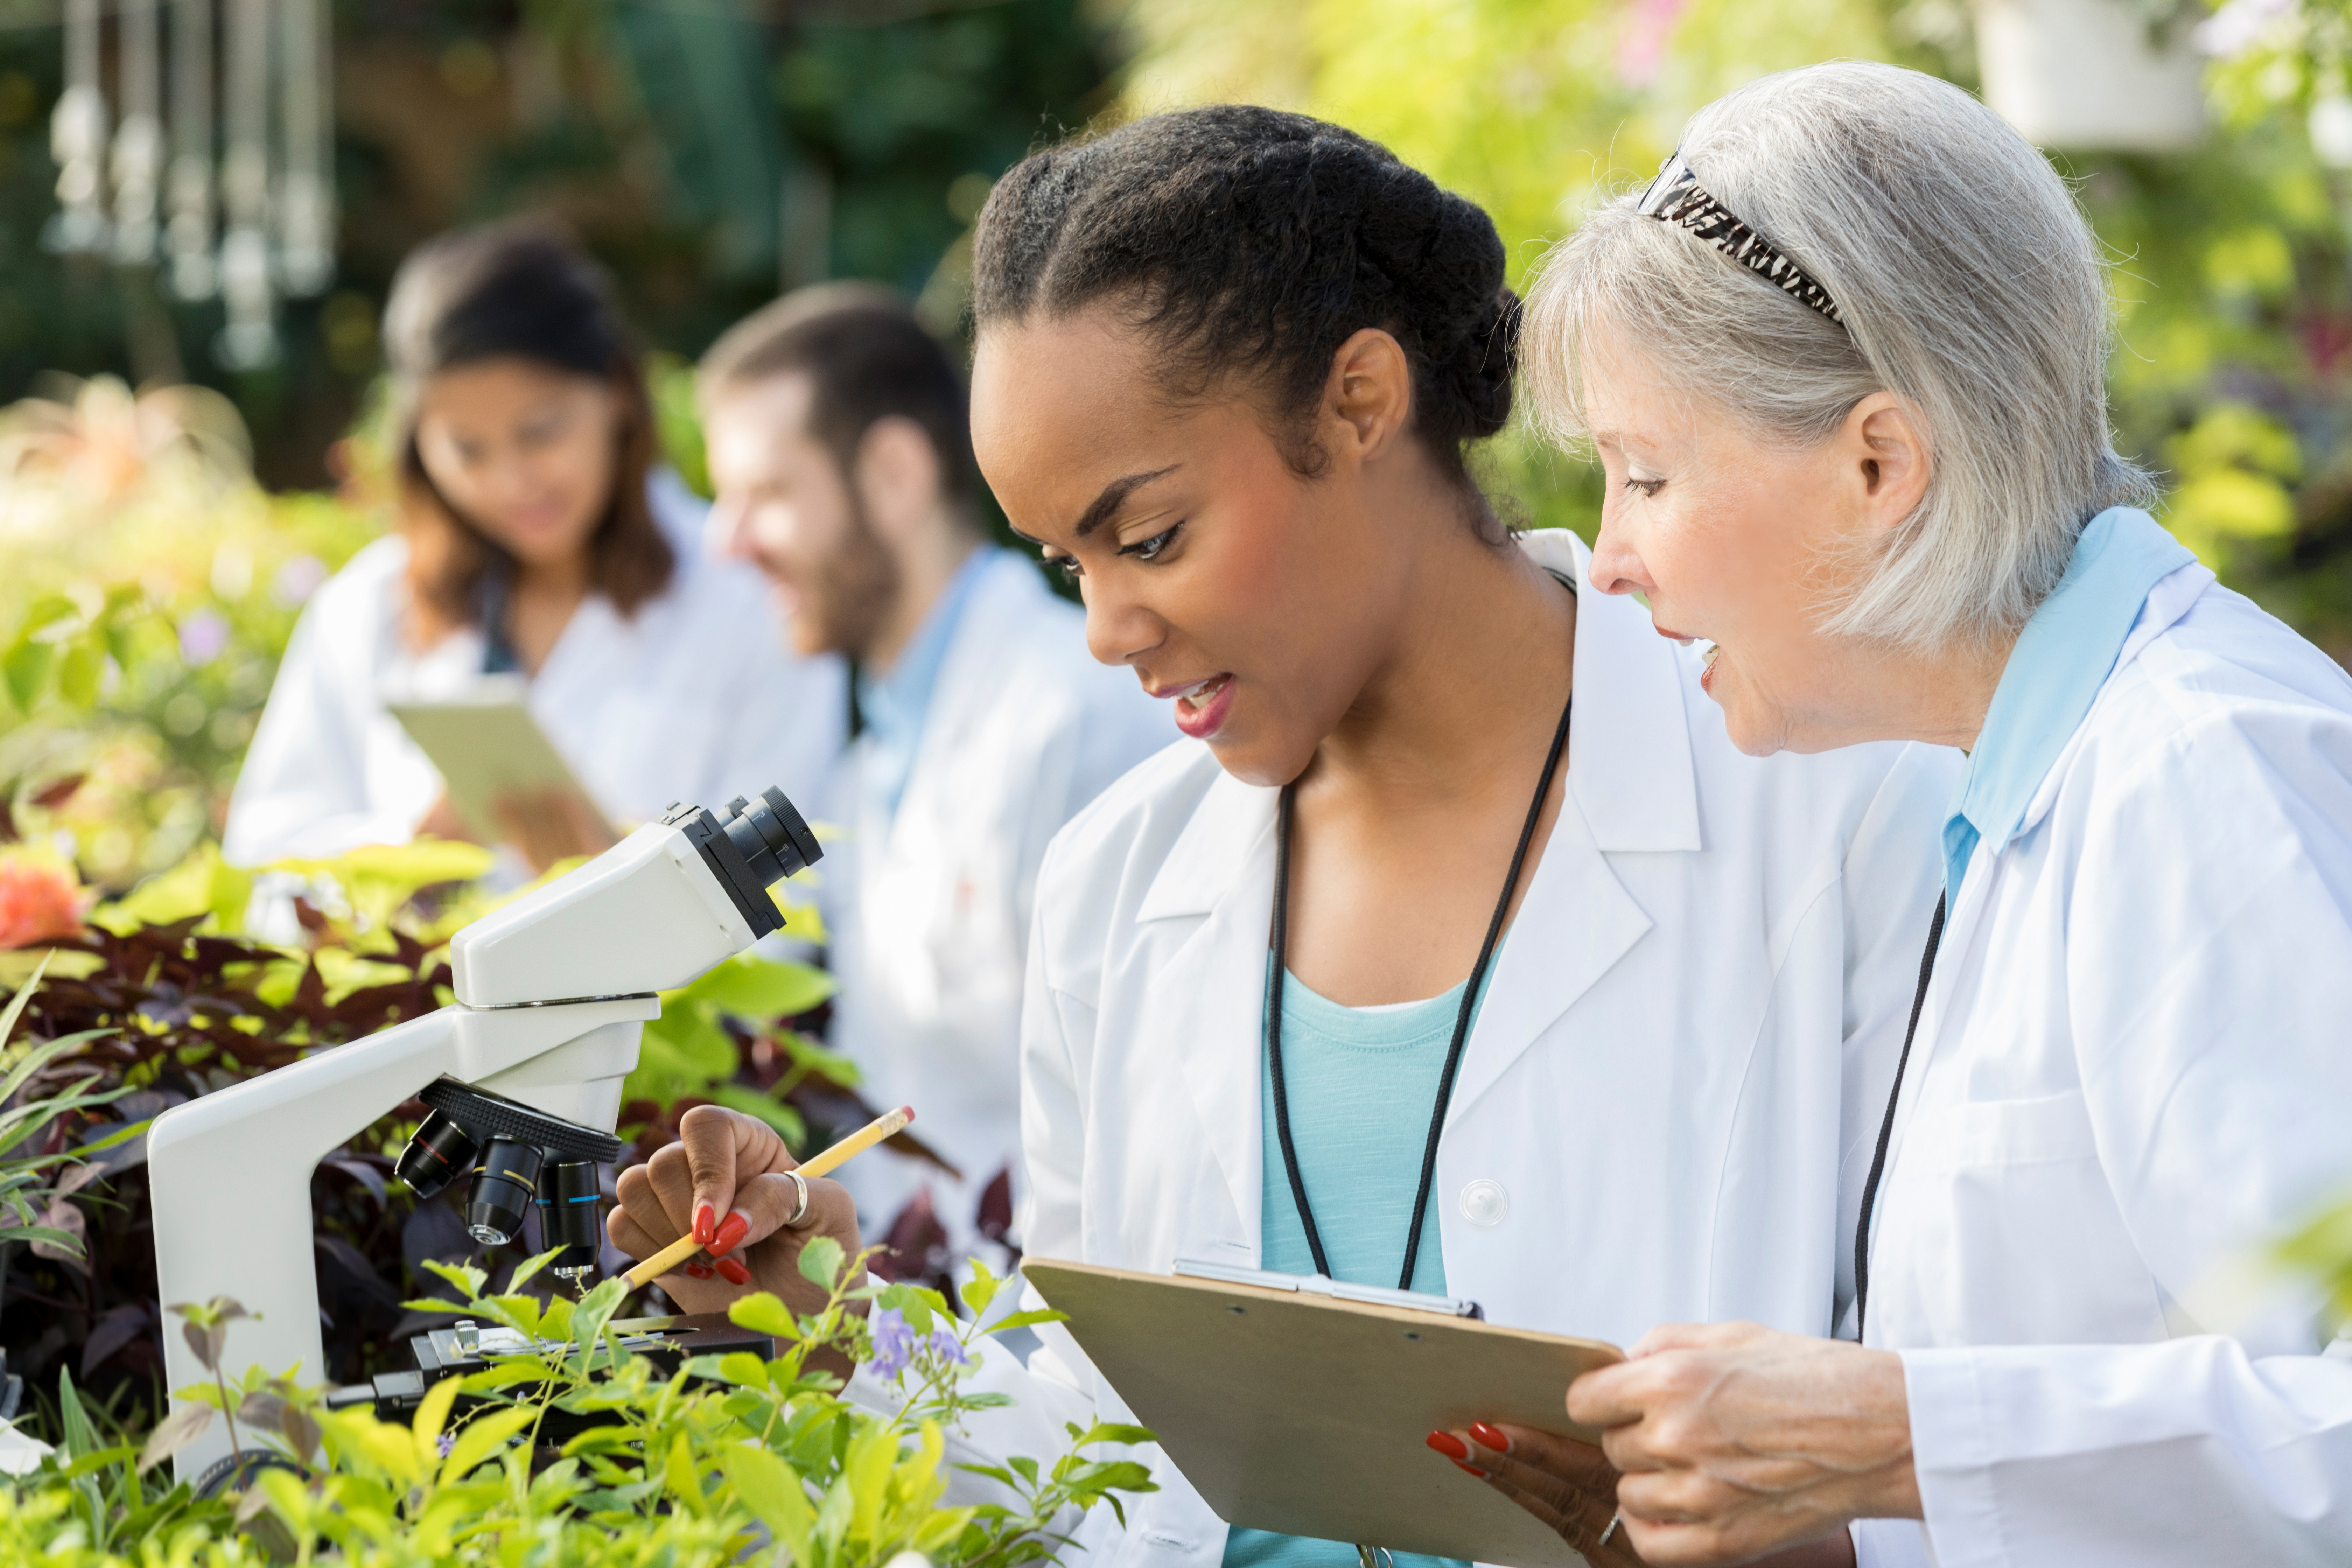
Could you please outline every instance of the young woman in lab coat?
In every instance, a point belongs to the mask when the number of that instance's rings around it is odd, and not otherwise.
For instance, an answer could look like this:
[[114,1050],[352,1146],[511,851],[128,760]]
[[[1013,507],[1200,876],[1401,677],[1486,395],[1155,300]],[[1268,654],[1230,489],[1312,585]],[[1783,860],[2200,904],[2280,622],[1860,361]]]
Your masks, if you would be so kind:
[[1959,89],[1888,66],[1832,64],[1764,79],[1699,112],[1656,185],[1592,213],[1544,273],[1530,306],[1530,355],[1543,416],[1597,444],[1611,486],[1591,581],[1608,594],[1643,594],[1660,629],[1714,640],[1707,684],[1736,742],[1760,756],[1902,737],[1969,747],[1966,782],[1938,825],[1948,903],[1910,935],[1928,954],[1898,1100],[1880,1092],[1858,1346],[1746,1325],[1662,1329],[1632,1362],[1578,1382],[1570,1415],[1605,1426],[1633,1542],[1656,1563],[1733,1563],[1853,1521],[1863,1563],[2049,1568],[2352,1563],[2352,1343],[2329,1342],[2318,1289],[2263,1262],[2266,1248],[2352,1184],[2352,681],[2332,660],[2216,580],[2140,510],[2148,487],[2110,447],[2104,387],[2108,309],[2098,247],[2063,182],[2026,142]]
[[[526,681],[530,709],[607,820],[646,820],[679,798],[714,805],[773,785],[807,799],[824,785],[845,735],[846,680],[837,659],[801,658],[783,647],[755,573],[706,556],[700,536],[705,507],[656,461],[653,416],[636,356],[599,269],[558,235],[528,222],[461,232],[431,242],[404,263],[385,313],[392,399],[391,442],[404,527],[361,552],[305,608],[233,795],[224,850],[236,863],[334,855],[363,844],[467,835],[433,766],[386,709],[386,700],[456,698],[493,676]],[[504,837],[535,867],[606,847],[595,817],[560,797],[509,802]]]
[[[1865,1116],[1891,1079],[1914,964],[1906,940],[1934,903],[1933,823],[1958,764],[1948,751],[1893,744],[1759,765],[1736,754],[1687,651],[1656,634],[1637,605],[1594,592],[1570,534],[1507,532],[1465,471],[1465,448],[1507,420],[1518,311],[1487,216],[1350,132],[1289,113],[1228,106],[1162,116],[1029,159],[997,184],[977,234],[974,447],[1008,517],[1080,583],[1095,656],[1130,667],[1191,737],[1115,784],[1055,840],[1041,875],[1023,1037],[1025,1248],[1035,1255],[1162,1272],[1188,1258],[1473,1298],[1494,1321],[1630,1342],[1663,1317],[1748,1318],[1826,1333],[1843,1302],[1842,1246],[1867,1155]],[[638,1256],[688,1229],[723,1236],[722,1279],[672,1278],[672,1294],[698,1311],[752,1284],[793,1293],[791,1163],[762,1125],[714,1109],[689,1113],[684,1142],[623,1177],[614,1239]],[[1119,1562],[1195,1565],[1353,1563],[1350,1546],[1229,1530],[1165,1462],[1158,1492],[1088,1522],[1094,1547]],[[993,1452],[1051,1456],[1068,1420],[1124,1410],[1068,1336],[1053,1328],[1025,1366],[996,1352],[979,1376],[1019,1401],[972,1426]],[[1560,1524],[1600,1563],[1627,1563],[1606,1494],[1560,1486]],[[839,1231],[839,1190],[820,1182],[810,1218]],[[1430,1494],[1480,1483],[1430,1455]]]

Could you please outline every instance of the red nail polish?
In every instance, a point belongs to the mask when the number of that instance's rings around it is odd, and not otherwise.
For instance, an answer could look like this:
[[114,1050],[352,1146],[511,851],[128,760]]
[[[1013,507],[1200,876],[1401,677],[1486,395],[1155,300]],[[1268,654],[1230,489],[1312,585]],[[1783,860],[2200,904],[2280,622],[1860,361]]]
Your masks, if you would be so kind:
[[1487,1472],[1459,1461],[1454,1461],[1457,1468],[1473,1477],[1483,1480],[1487,1479]]
[[718,1274],[731,1283],[740,1286],[748,1284],[751,1277],[747,1267],[738,1259],[731,1258],[721,1258],[714,1264]]
[[1448,1432],[1433,1430],[1425,1439],[1427,1447],[1459,1463],[1470,1458],[1470,1452],[1466,1445]]
[[705,1244],[709,1251],[715,1256],[722,1256],[730,1252],[744,1239],[749,1228],[749,1220],[740,1212],[732,1212],[718,1225],[715,1235]]
[[685,1264],[680,1270],[689,1277],[699,1279],[706,1279],[711,1278],[714,1272],[711,1265],[698,1259]]
[[1498,1453],[1508,1454],[1511,1450],[1510,1438],[1499,1429],[1485,1422],[1472,1423],[1469,1430],[1474,1439],[1485,1447]]
[[698,1204],[695,1211],[692,1233],[698,1244],[706,1247],[709,1247],[715,1234],[716,1223],[713,1205],[707,1202]]

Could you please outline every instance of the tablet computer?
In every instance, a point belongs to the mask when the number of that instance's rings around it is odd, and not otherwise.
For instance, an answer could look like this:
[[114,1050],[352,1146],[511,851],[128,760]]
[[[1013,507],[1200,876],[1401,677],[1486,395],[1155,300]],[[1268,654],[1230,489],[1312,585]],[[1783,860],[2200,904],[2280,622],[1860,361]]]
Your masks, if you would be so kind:
[[1585,1561],[1557,1534],[1485,1482],[1465,1475],[1424,1446],[1428,1432],[1498,1420],[1598,1443],[1600,1433],[1574,1427],[1565,1417],[1565,1390],[1578,1374],[1622,1359],[1610,1344],[1486,1323],[1466,1302],[1184,1262],[1171,1277],[1028,1257],[1022,1268],[1103,1376],[1217,1514],[1231,1525],[1519,1568],[1570,1568]]
[[529,710],[520,683],[494,679],[462,696],[423,700],[390,700],[385,706],[442,773],[452,801],[473,832],[485,843],[499,843],[508,837],[495,812],[495,805],[501,797],[555,790],[572,794],[617,842],[619,837]]

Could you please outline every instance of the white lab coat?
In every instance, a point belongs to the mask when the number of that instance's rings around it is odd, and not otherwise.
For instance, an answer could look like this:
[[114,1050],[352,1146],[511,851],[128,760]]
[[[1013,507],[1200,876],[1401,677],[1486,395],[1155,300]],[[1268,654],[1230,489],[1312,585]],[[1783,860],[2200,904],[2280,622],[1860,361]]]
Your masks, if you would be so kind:
[[1979,843],[1959,886],[1922,1016],[1873,1235],[1867,1342],[1902,1351],[1926,1523],[1871,1521],[1855,1528],[1864,1563],[1930,1562],[1946,1568],[2352,1563],[2352,1362],[2322,1357],[2315,1291],[2285,1277],[2252,1281],[2238,1266],[2352,1185],[2352,679],[2323,654],[2193,564],[2153,588],[2104,686],[2007,845]]
[[[714,807],[775,784],[798,803],[823,798],[846,736],[846,673],[837,658],[803,658],[790,649],[755,571],[707,555],[700,536],[705,505],[665,471],[648,488],[655,512],[677,556],[670,585],[625,619],[602,593],[584,598],[529,686],[529,708],[592,797],[617,826],[652,819],[677,800]],[[234,863],[255,866],[287,857],[331,857],[365,844],[408,842],[444,789],[437,771],[383,705],[387,700],[456,697],[480,680],[486,644],[479,629],[465,628],[420,651],[405,639],[407,542],[394,535],[370,543],[317,593],[299,621],[233,795],[223,852]]]
[[1083,611],[1051,594],[1030,558],[993,549],[981,562],[946,647],[902,795],[893,814],[859,742],[842,771],[844,833],[818,869],[840,988],[831,1041],[857,1063],[869,1102],[918,1108],[915,1133],[961,1172],[960,1182],[908,1157],[859,1160],[843,1172],[870,1233],[878,1234],[925,1185],[953,1247],[971,1247],[982,1194],[993,1177],[1019,1162],[1019,1018],[1034,889],[1048,842],[1070,817],[1139,761],[1180,738],[1166,706],[1143,693],[1131,671],[1102,666],[1087,651]]
[[[1481,1302],[1490,1321],[1629,1343],[1660,1321],[1746,1318],[1815,1334],[1833,1324],[1875,1110],[1889,1086],[1937,878],[1935,833],[1958,773],[1957,752],[1895,743],[1758,763],[1736,752],[1689,653],[1659,637],[1640,605],[1591,588],[1583,547],[1563,531],[1525,540],[1539,561],[1581,580],[1566,799],[1491,974],[1441,1138],[1434,1191],[1448,1292]],[[1261,1042],[1277,791],[1235,782],[1202,743],[1182,742],[1123,779],[1055,840],[1041,881],[1022,1043],[1029,1254],[1164,1272],[1181,1256],[1253,1268],[1261,1258]],[[983,1448],[1049,1459],[1067,1446],[1059,1422],[1133,1418],[1057,1325],[1025,1369],[997,1351],[977,1378],[1019,1402],[971,1423]],[[1127,1531],[1099,1510],[1087,1526],[1094,1550],[1121,1563],[1216,1568],[1228,1531],[1172,1467],[1157,1464],[1160,1492],[1127,1502]],[[1432,1495],[1463,1479],[1431,1455]],[[1436,843],[1427,873],[1455,874]]]

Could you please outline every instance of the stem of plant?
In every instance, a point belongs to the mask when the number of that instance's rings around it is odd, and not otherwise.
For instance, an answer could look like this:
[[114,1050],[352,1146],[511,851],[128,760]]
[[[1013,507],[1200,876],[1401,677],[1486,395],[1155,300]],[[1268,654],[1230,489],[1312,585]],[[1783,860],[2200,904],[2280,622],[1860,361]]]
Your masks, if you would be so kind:
[[242,1452],[242,1445],[236,1429],[233,1406],[235,1403],[230,1397],[224,1373],[216,1363],[214,1369],[216,1384],[222,1397],[222,1412],[229,1435],[232,1458]]

